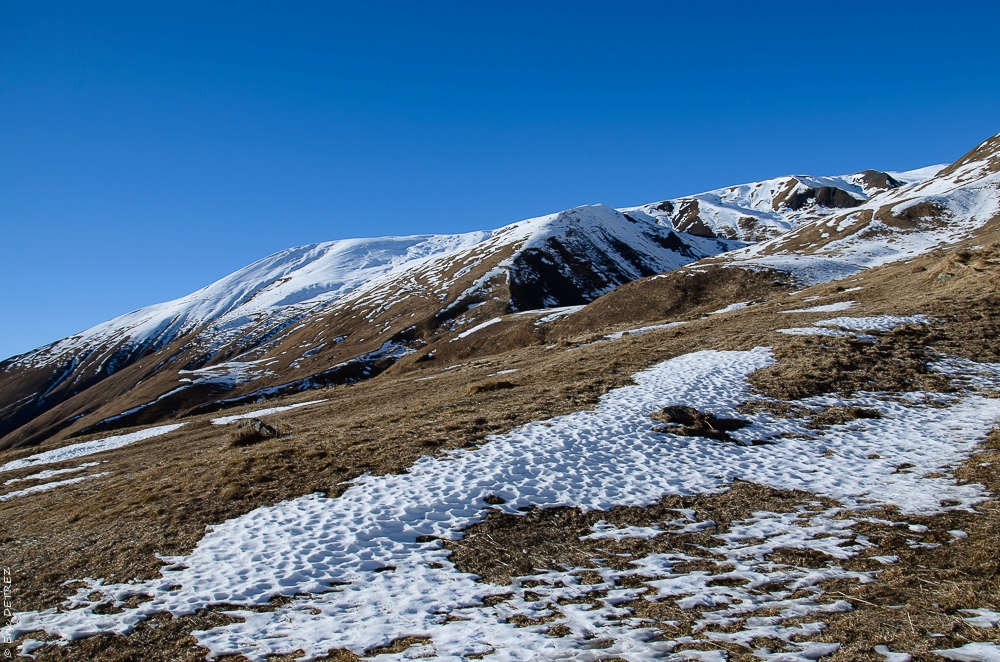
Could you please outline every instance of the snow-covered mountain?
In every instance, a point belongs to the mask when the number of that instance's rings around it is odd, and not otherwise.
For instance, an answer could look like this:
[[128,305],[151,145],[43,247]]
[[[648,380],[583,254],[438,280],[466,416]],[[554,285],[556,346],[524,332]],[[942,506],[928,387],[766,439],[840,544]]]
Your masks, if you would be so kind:
[[863,269],[915,256],[966,237],[992,221],[1000,221],[1000,134],[986,140],[951,165],[934,167],[935,173],[932,178],[914,177],[909,182],[885,191],[850,209],[827,214],[803,223],[780,236],[726,255],[726,263],[749,268],[758,267],[776,268],[789,273],[805,285],[838,278]]
[[883,172],[872,170],[846,175],[820,177],[804,175],[787,176],[718,189],[690,196],[648,204],[624,211],[642,211],[680,231],[707,237],[721,237],[753,242],[769,239],[809,221],[829,214],[831,210],[858,207],[880,193],[905,185],[925,181],[944,168],[943,164],[905,172]]
[[[693,276],[715,267],[735,268],[748,283],[764,272],[785,274],[789,283],[810,284],[913,255],[970,233],[997,216],[1000,139],[997,135],[951,165],[901,172],[866,171],[837,177],[787,176],[619,210],[602,205],[582,206],[484,232],[333,241],[288,249],[263,259],[186,296],[129,313],[62,340],[0,363],[0,448],[33,444],[60,430],[77,433],[135,425],[322,386],[368,379],[400,361],[430,360],[445,353],[457,357],[483,352],[484,343],[515,345],[540,341],[549,322],[598,299],[588,310],[630,309],[616,293],[622,285],[699,262],[685,271]],[[655,292],[635,299],[638,290],[623,288],[634,300],[659,301]],[[573,316],[584,321],[604,312]],[[695,291],[686,286],[677,291],[689,297]]]
[[[147,357],[157,355],[153,368],[122,382],[117,389],[122,394],[162,372],[190,375],[150,399],[162,407],[179,408],[244,383],[277,374],[308,380],[314,374],[298,374],[325,359],[327,368],[355,360],[348,370],[325,375],[319,382],[353,379],[368,375],[434,336],[474,325],[478,315],[466,312],[491,301],[490,313],[586,303],[630,280],[664,271],[745,244],[678,233],[643,212],[623,213],[602,205],[591,205],[515,223],[491,232],[343,240],[298,247],[276,253],[179,299],[143,308],[0,364],[0,392],[7,396],[0,421],[2,435]],[[59,424],[87,415],[100,400],[90,398]],[[316,324],[338,327],[336,333],[317,335]],[[136,411],[153,416],[156,409],[137,406]],[[266,357],[279,366],[268,368],[258,365]],[[317,341],[302,338],[311,330]]]

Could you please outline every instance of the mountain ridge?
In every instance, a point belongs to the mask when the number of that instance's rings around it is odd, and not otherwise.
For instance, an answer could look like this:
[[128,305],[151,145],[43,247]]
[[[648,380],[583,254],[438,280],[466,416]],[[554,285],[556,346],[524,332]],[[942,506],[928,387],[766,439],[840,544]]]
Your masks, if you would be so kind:
[[[67,427],[75,434],[152,422],[164,416],[209,410],[304,389],[371,378],[405,358],[400,367],[439,356],[477,352],[476,343],[508,333],[502,343],[537,342],[545,333],[545,323],[528,325],[507,316],[527,311],[582,306],[614,294],[621,285],[677,270],[696,261],[742,269],[743,287],[769,287],[786,279],[807,284],[850,273],[861,265],[808,248],[816,227],[872,212],[844,233],[858,235],[878,210],[895,208],[908,200],[945,195],[963,183],[990,177],[981,171],[995,150],[994,136],[950,166],[931,166],[904,172],[869,171],[830,177],[791,175],[618,210],[596,203],[512,223],[492,231],[338,240],[295,247],[269,255],[184,297],[139,309],[62,340],[0,362],[0,391],[7,403],[0,408],[0,446],[32,445]],[[491,320],[499,320],[484,336],[466,339],[463,332]],[[678,214],[693,199],[699,209]],[[756,218],[755,224],[740,224],[739,218]],[[914,250],[925,250],[932,243],[929,238]],[[764,269],[763,278],[745,274]],[[554,316],[556,329],[566,316]],[[693,298],[677,310],[691,309]],[[940,228],[929,233],[939,239]]]

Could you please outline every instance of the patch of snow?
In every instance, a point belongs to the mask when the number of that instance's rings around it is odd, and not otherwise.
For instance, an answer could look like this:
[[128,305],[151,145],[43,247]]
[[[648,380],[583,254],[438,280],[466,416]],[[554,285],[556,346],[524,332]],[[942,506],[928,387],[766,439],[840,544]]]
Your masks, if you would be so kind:
[[736,310],[742,309],[752,304],[752,302],[748,301],[746,302],[740,302],[731,304],[723,308],[713,311],[708,314],[722,314]]
[[857,304],[853,301],[845,301],[822,305],[801,309],[785,310],[780,312],[785,314],[798,313],[836,312],[848,309]]
[[549,309],[551,312],[543,317],[539,318],[535,323],[536,325],[540,325],[548,323],[560,318],[570,315],[577,312],[585,307],[585,305],[577,305],[573,306],[568,306],[557,308]]
[[615,332],[610,334],[606,334],[603,338],[610,340],[615,340],[620,339],[625,336],[637,335],[646,333],[652,331],[669,328],[681,325],[688,323],[684,321],[678,321],[669,323],[649,326],[628,330]]
[[591,529],[592,533],[581,537],[582,540],[593,539],[607,539],[620,540],[629,538],[650,539],[665,532],[657,527],[642,527],[636,526],[616,527],[603,520],[599,520],[592,525]]
[[257,410],[241,414],[227,416],[211,419],[211,423],[217,425],[224,425],[239,420],[263,416],[290,410],[309,405],[325,402],[326,399],[308,401],[289,405],[269,408]]
[[153,427],[122,435],[118,435],[90,441],[73,444],[40,453],[21,459],[12,461],[0,466],[0,471],[7,471],[27,467],[54,463],[115,449],[157,436],[169,433],[183,426],[184,422]]
[[875,645],[874,651],[885,658],[885,662],[911,662],[911,657],[909,654],[893,652],[885,645]]
[[79,477],[49,482],[33,486],[20,490],[0,495],[0,502],[9,500],[9,499],[50,490],[55,488],[80,482],[107,475],[111,472],[100,472]]
[[1000,625],[1000,612],[982,608],[976,608],[974,609],[959,609],[964,613],[973,614],[973,616],[963,616],[962,618],[974,627],[985,628],[992,628]]
[[872,342],[876,340],[875,336],[836,329],[821,327],[793,327],[789,328],[778,329],[775,331],[788,335],[811,335],[841,337],[854,337],[868,342]]
[[40,480],[63,474],[77,472],[87,468],[101,464],[100,462],[87,462],[75,467],[52,470],[46,470],[39,472],[20,478],[9,479],[3,483],[5,486],[14,483],[35,480]]
[[457,341],[485,328],[502,321],[502,317],[496,317],[489,320],[464,331],[451,340],[451,342]]
[[178,375],[191,375],[180,380],[195,384],[212,383],[231,388],[243,383],[261,378],[274,373],[263,366],[259,365],[267,359],[260,359],[253,361],[232,361],[220,363],[192,370],[179,370]]
[[1000,662],[1000,648],[997,644],[986,642],[972,642],[957,648],[947,649],[939,649],[930,651],[949,660],[954,660],[960,662]]
[[841,317],[813,322],[814,326],[835,327],[851,330],[887,332],[904,325],[918,323],[929,324],[933,321],[925,315],[901,316],[882,315],[869,317]]

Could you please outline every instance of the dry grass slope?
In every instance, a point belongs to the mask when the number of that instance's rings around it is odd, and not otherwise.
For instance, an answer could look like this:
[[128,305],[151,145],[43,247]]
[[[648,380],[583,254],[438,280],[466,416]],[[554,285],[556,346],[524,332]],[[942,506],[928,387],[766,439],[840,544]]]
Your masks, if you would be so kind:
[[[760,345],[774,346],[779,363],[753,377],[762,395],[792,399],[829,391],[874,390],[904,391],[942,386],[924,366],[937,352],[984,361],[1000,361],[1000,273],[994,236],[979,237],[964,246],[862,273],[846,282],[818,285],[789,296],[772,273],[755,277],[739,272],[713,289],[706,274],[697,307],[677,307],[684,290],[671,278],[645,279],[610,295],[545,331],[546,336],[530,344],[490,354],[487,348],[452,371],[444,360],[404,363],[371,381],[309,393],[309,399],[330,398],[326,404],[286,412],[266,424],[285,433],[247,446],[233,445],[228,430],[197,416],[176,432],[100,455],[110,476],[1,503],[3,563],[12,568],[15,610],[54,607],[68,593],[62,582],[86,576],[118,581],[155,576],[161,564],[155,555],[190,552],[207,526],[271,503],[317,491],[337,496],[342,482],[365,473],[403,472],[421,455],[474,445],[524,423],[591,407],[603,393],[628,383],[632,374],[655,362],[700,349],[748,349]],[[903,548],[895,527],[865,531],[881,550],[902,558],[872,584],[831,587],[848,595],[856,611],[830,618],[824,637],[846,643],[834,660],[870,660],[872,642],[891,642],[895,650],[914,650],[916,660],[933,659],[925,651],[966,638],[982,640],[992,633],[971,631],[955,615],[955,608],[984,605],[1000,591],[996,547],[1000,505],[992,500],[975,512],[907,519],[930,527],[929,540],[943,539],[949,529],[964,529],[970,537],[935,550]],[[555,510],[533,512],[523,519],[492,516],[454,547],[455,562],[496,582],[528,566],[587,561],[593,551],[572,537],[599,515]],[[189,632],[226,622],[222,608],[187,617],[142,624],[129,636],[102,636],[39,651],[37,660],[177,661],[204,658]],[[940,322],[879,335],[875,343],[792,337],[774,331],[822,317],[779,314],[782,309],[801,307],[805,297],[820,297],[819,303],[841,300],[844,288],[863,287],[849,296],[858,302],[851,315],[926,313]],[[660,509],[680,503],[699,509],[724,524],[762,507],[780,510],[807,497],[739,483],[725,495],[690,497],[644,509],[599,514],[613,523],[652,521]],[[980,455],[959,469],[959,477],[1000,491],[1000,435],[995,433]],[[598,343],[605,331],[677,319],[663,310],[682,310],[689,324]],[[746,299],[760,299],[758,304],[722,316],[692,317]],[[499,381],[489,375],[515,368],[516,388],[476,388]],[[865,414],[856,412],[829,412],[817,425]],[[693,616],[664,611],[651,617],[689,622]],[[492,549],[478,538],[481,531],[504,543]],[[653,542],[680,548],[693,540],[678,538]],[[329,660],[353,660],[354,654],[332,651]],[[17,450],[3,454],[3,462],[28,453]]]

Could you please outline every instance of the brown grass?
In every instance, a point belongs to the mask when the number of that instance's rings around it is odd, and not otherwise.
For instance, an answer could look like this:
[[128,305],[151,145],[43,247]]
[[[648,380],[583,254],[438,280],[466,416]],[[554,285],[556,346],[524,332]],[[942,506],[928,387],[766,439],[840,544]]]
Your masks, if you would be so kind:
[[[573,348],[608,331],[672,319],[655,316],[660,294],[637,287],[620,300],[602,303],[598,310],[616,311],[608,321],[598,316],[544,329],[545,341],[490,355],[486,346],[463,367],[447,371],[447,358],[417,363],[405,361],[374,379],[352,386],[339,386],[281,401],[329,398],[327,403],[285,413],[282,419],[295,433],[245,446],[231,446],[227,430],[197,416],[175,432],[96,456],[111,475],[0,504],[5,528],[2,543],[4,565],[12,567],[15,611],[54,607],[69,591],[61,582],[85,576],[116,582],[156,576],[161,564],[155,554],[187,554],[202,536],[206,527],[268,504],[314,492],[340,495],[343,482],[368,471],[377,474],[405,471],[419,456],[472,445],[525,423],[592,407],[605,392],[629,383],[632,374],[656,362],[699,349],[748,349],[758,345],[772,345],[779,360],[772,372],[756,377],[765,395],[800,397],[829,390],[933,388],[938,382],[919,365],[937,352],[989,361],[1000,360],[1000,304],[993,265],[938,281],[934,266],[951,259],[979,264],[976,250],[969,258],[944,252],[867,272],[846,282],[818,285],[788,297],[783,290],[769,300],[763,293],[772,281],[760,281],[749,291],[736,286],[702,302],[703,310],[713,310],[738,300],[761,298],[763,303],[725,315],[691,320],[687,325]],[[992,590],[996,596],[994,550],[984,551],[1000,526],[995,506],[982,507],[983,514],[949,514],[947,525],[977,534],[939,550],[904,550],[899,568],[914,586],[892,586],[915,600],[917,590],[927,591],[921,610],[942,616],[929,584],[911,581],[920,565],[939,568],[926,578],[947,588],[958,582],[974,607]],[[785,336],[774,330],[795,324],[795,316],[777,313],[808,296],[820,296],[822,303],[843,299],[837,288],[864,286],[848,296],[859,302],[852,315],[927,313],[943,322],[884,335],[875,344]],[[146,633],[147,624],[128,637],[99,637],[39,651],[38,660],[98,659],[167,661],[201,658],[185,635],[219,614],[181,618]],[[830,637],[873,639],[875,631],[896,626],[901,613],[882,611],[855,623],[831,618]],[[469,393],[469,384],[488,383],[493,372],[516,368],[518,387]],[[981,468],[969,468],[963,477],[1000,488]],[[545,548],[548,560],[585,552]],[[29,453],[24,450],[4,453],[3,462]],[[646,280],[645,288],[657,288],[670,279]],[[33,472],[27,468],[4,477],[19,477]],[[985,453],[976,460],[997,462]],[[668,300],[676,285],[666,284]]]
[[677,434],[691,436],[698,436],[727,441],[733,441],[728,432],[736,430],[749,425],[749,421],[740,419],[724,418],[719,418],[712,414],[703,412],[688,406],[667,406],[649,416],[666,424],[657,430]]
[[820,428],[829,426],[842,424],[859,419],[874,419],[881,418],[882,414],[878,411],[873,409],[854,406],[832,406],[815,413],[811,416],[810,427],[815,428]]
[[230,434],[230,445],[234,447],[250,446],[265,440],[278,437],[280,434],[276,428],[271,426],[257,418],[251,418],[249,419],[242,419],[236,422]]
[[510,389],[516,388],[518,385],[509,381],[504,381],[487,381],[473,384],[468,387],[468,393],[473,394],[486,393],[494,391]]

